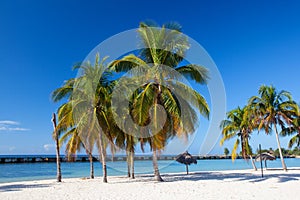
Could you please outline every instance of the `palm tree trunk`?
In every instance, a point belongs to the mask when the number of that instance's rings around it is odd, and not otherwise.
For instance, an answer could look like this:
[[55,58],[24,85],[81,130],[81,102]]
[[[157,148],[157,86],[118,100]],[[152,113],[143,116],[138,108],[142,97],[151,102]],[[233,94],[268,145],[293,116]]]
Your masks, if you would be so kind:
[[131,167],[130,164],[131,166],[130,156],[130,152],[128,151],[126,151],[127,157],[127,168],[128,172],[127,175],[128,173],[127,177],[130,178],[131,176],[130,169],[131,171]]
[[100,132],[99,146],[100,150],[101,159],[100,160],[102,164],[103,178],[103,182],[106,183],[107,183],[107,171],[106,162],[106,158],[103,141],[102,136],[102,132]]
[[275,122],[274,125],[275,131],[277,143],[278,144],[278,148],[279,152],[282,165],[284,171],[287,171],[287,168],[285,163],[284,160],[282,153],[280,142],[278,133],[277,128]]
[[134,152],[131,152],[130,154],[130,158],[131,172],[131,178],[134,179],[135,179],[134,170]]
[[157,155],[156,151],[153,147],[153,160],[152,158],[153,162],[154,174],[154,179],[157,181],[163,182],[161,181],[163,181],[162,177],[160,175],[159,168],[158,170]]
[[267,160],[265,160],[265,167],[267,171]]
[[257,171],[257,168],[252,157],[252,155],[250,155],[250,159],[252,164],[253,169],[256,171]]
[[[153,139],[154,136],[152,136],[151,140],[150,138],[151,145],[153,152],[153,157],[152,162],[153,160],[154,175],[154,179],[157,181],[162,182],[163,180],[161,176],[160,177],[160,173],[158,167],[157,158],[157,154],[156,149],[154,144]],[[153,117],[154,117],[153,120],[155,124],[155,132],[157,129],[157,124],[156,126],[157,121],[156,114],[156,110],[155,113]],[[158,96],[161,92],[161,88],[159,83],[158,86]],[[154,105],[158,104],[157,103],[157,98],[155,98]],[[154,81],[158,83],[158,81],[156,80]]]
[[94,171],[93,158],[91,153],[90,152],[88,153],[90,165],[90,178],[93,179],[94,179]]
[[53,125],[55,138],[56,148],[56,155],[57,171],[57,182],[61,182],[62,175],[61,174],[61,169],[60,156],[60,152],[59,143],[58,134],[56,130],[56,116],[54,112],[52,116],[52,121]]

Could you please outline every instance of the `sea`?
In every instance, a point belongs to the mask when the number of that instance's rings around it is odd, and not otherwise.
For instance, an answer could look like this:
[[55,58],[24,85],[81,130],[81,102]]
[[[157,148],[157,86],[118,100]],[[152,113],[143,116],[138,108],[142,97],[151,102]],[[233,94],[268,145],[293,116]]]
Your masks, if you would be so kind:
[[[13,163],[0,164],[0,183],[14,182],[19,181],[27,181],[47,179],[56,179],[56,162],[38,162],[36,163]],[[190,172],[233,170],[249,169],[253,168],[249,159],[248,161],[241,159],[237,159],[233,163],[231,159],[213,159],[211,160],[198,160],[196,164],[192,164],[188,167]],[[89,162],[61,162],[62,178],[80,178],[89,177],[89,173],[90,167]],[[160,172],[162,176],[166,173],[186,173],[186,166],[173,160],[159,160],[158,163]],[[127,176],[127,165],[126,161],[111,161],[107,163],[108,176]],[[135,171],[136,175],[141,174],[153,174],[153,166],[151,160],[139,160],[135,162]],[[285,160],[287,167],[300,168],[300,158],[287,158]],[[281,168],[280,158],[273,161],[267,161],[267,168]],[[94,162],[95,176],[98,177],[102,176],[102,168],[100,162]],[[260,169],[260,162],[255,162],[258,169]]]

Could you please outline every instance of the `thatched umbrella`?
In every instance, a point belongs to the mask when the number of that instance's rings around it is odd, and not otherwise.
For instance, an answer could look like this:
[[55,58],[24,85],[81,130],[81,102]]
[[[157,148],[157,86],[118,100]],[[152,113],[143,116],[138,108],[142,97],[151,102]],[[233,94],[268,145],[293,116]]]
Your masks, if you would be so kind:
[[267,162],[266,162],[267,160],[271,160],[271,161],[276,159],[276,157],[266,152],[263,153],[259,154],[258,154],[255,159],[255,161],[258,161],[256,162],[263,160],[261,161],[265,161],[265,168],[267,169]]
[[178,162],[186,165],[186,170],[187,174],[189,173],[188,169],[188,165],[193,164],[191,163],[197,164],[197,160],[194,158],[193,158],[191,154],[190,155],[187,151],[183,153],[178,155],[176,158],[177,163]]

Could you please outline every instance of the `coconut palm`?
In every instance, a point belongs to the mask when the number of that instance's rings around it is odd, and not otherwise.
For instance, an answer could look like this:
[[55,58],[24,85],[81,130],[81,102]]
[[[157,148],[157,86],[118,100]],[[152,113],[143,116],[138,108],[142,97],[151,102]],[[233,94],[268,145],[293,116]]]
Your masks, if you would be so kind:
[[226,140],[229,140],[233,138],[236,138],[236,140],[233,147],[231,156],[233,161],[236,159],[237,155],[237,151],[239,144],[241,144],[242,154],[243,158],[246,159],[250,157],[252,165],[255,171],[257,169],[252,158],[251,148],[249,144],[250,135],[254,128],[253,120],[251,118],[251,113],[249,112],[249,108],[247,107],[241,108],[239,107],[227,113],[227,119],[223,120],[220,125],[221,130],[222,128],[222,133],[223,137],[220,142],[222,146]]
[[[75,158],[76,154],[82,150],[82,148],[83,148],[88,156],[88,157],[90,164],[90,178],[93,179],[94,177],[94,169],[93,158],[92,153],[93,149],[87,149],[79,136],[78,132],[74,123],[72,110],[72,101],[70,102],[65,103],[57,110],[59,122],[57,130],[60,134],[61,136],[59,142],[59,143],[61,147],[63,143],[67,143],[65,152],[69,161],[73,161]],[[94,137],[90,137],[91,140]],[[94,142],[96,141],[92,141],[90,143]]]
[[290,139],[288,144],[288,148],[292,148],[295,145],[299,147],[300,145],[300,117],[298,116],[293,119],[291,124],[289,125],[291,126],[284,127],[281,132],[280,135],[285,136],[289,135],[293,135],[291,139]]
[[[154,176],[157,181],[162,181],[157,164],[157,153],[163,150],[168,140],[175,136],[185,137],[194,132],[198,124],[198,119],[197,112],[208,118],[209,110],[206,100],[201,95],[186,84],[183,80],[183,76],[200,84],[206,84],[208,77],[208,73],[207,69],[201,66],[193,64],[189,64],[182,66],[180,64],[184,59],[185,54],[189,47],[189,43],[187,37],[182,34],[180,25],[174,23],[164,24],[160,29],[156,24],[141,23],[138,31],[141,41],[141,50],[133,54],[127,55],[122,58],[111,63],[111,67],[117,72],[129,72],[128,79],[132,80],[138,79],[143,81],[131,95],[132,100],[129,109],[134,122],[141,127],[151,124],[151,128],[140,128],[140,134],[135,136],[140,142],[142,147],[148,142],[153,153],[153,160]],[[165,111],[165,116],[163,113],[162,109]]]
[[74,159],[74,156],[76,156],[76,153],[81,151],[82,147],[84,148],[89,159],[90,165],[90,178],[93,179],[94,177],[94,169],[93,158],[92,153],[93,149],[89,149],[85,147],[79,136],[73,117],[73,106],[72,95],[74,84],[76,79],[70,79],[65,82],[63,86],[53,91],[52,96],[52,100],[55,102],[59,101],[63,99],[68,98],[68,102],[65,103],[60,106],[57,112],[58,116],[58,121],[57,132],[60,137],[59,142],[59,146],[66,142],[67,143],[65,152],[69,161]]
[[122,132],[115,137],[115,144],[120,148],[125,150],[127,159],[126,158],[127,164],[127,176],[133,179],[135,178],[134,167],[134,163],[135,147],[138,141],[137,140],[134,136]]
[[282,129],[286,126],[291,124],[293,117],[298,115],[298,105],[293,101],[290,93],[286,91],[282,91],[278,92],[273,86],[268,86],[262,85],[259,89],[259,96],[254,96],[249,99],[249,104],[252,108],[254,112],[256,117],[256,121],[258,124],[258,130],[263,129],[267,135],[271,132],[272,128],[275,132],[276,139],[278,147],[283,170],[287,170],[287,168],[283,158],[279,137],[278,126]]
[[[73,113],[75,124],[82,141],[88,149],[92,149],[95,144],[97,145],[101,159],[103,174],[103,182],[107,182],[106,152],[106,146],[110,141],[109,134],[110,124],[108,120],[109,117],[108,112],[107,104],[109,96],[109,82],[106,75],[104,63],[105,59],[100,62],[98,54],[96,57],[95,64],[85,63],[81,64],[80,68],[82,71],[82,76],[77,80],[76,85],[73,92],[74,109]],[[91,137],[95,139],[90,140]]]
[[[81,70],[80,76],[75,79],[72,79],[66,82],[64,86],[54,91],[53,96],[54,101],[60,100],[67,96],[69,99],[68,105],[64,105],[70,109],[71,109],[70,114],[65,116],[63,115],[67,113],[62,114],[62,119],[66,119],[70,123],[62,123],[60,128],[65,131],[69,128],[74,127],[76,128],[76,133],[88,152],[92,152],[94,146],[97,145],[100,154],[103,172],[103,182],[107,182],[106,155],[106,147],[109,142],[109,133],[110,125],[107,114],[107,104],[109,96],[109,83],[105,69],[104,63],[105,59],[100,61],[99,55],[97,53],[94,66],[88,62],[77,65],[73,68]],[[67,112],[67,110],[62,110],[63,112]]]

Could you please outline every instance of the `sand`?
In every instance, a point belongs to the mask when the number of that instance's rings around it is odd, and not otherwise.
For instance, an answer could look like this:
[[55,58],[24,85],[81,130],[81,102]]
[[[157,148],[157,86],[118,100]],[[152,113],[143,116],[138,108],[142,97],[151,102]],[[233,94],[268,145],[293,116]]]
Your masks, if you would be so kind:
[[246,170],[227,171],[217,172],[199,172],[188,175],[183,174],[161,174],[165,182],[154,182],[151,175],[139,175],[133,180],[126,177],[108,177],[109,183],[105,184],[100,177],[92,180],[77,178],[63,179],[63,183],[58,183],[54,180],[46,180],[4,183],[0,184],[0,200],[13,199],[32,200],[53,199],[57,200],[64,199],[68,200],[79,199],[94,199],[92,200],[119,199],[140,199],[153,199],[157,200],[162,199],[206,199],[253,199],[257,200],[262,199],[266,200],[275,199],[295,199],[299,198],[300,175],[300,169],[293,169],[286,172],[279,170],[270,170],[264,171],[265,175],[262,179],[260,171]]

